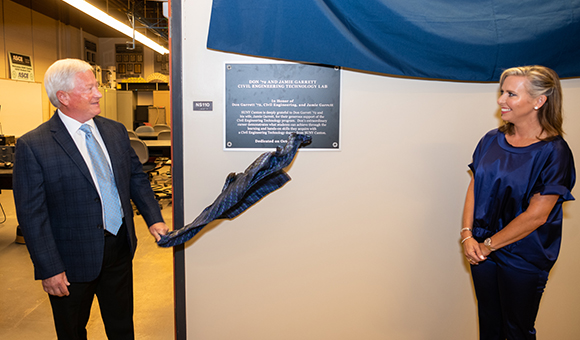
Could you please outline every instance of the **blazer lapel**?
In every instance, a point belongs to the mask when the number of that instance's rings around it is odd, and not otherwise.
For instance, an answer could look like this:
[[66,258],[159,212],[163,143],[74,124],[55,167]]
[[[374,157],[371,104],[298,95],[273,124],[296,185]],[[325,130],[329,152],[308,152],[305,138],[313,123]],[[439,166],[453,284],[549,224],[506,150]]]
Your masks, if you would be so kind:
[[68,155],[71,159],[78,167],[81,172],[89,181],[92,185],[96,187],[86,163],[83,158],[74,141],[65,126],[60,119],[56,112],[49,121],[50,129],[55,140],[62,148]]

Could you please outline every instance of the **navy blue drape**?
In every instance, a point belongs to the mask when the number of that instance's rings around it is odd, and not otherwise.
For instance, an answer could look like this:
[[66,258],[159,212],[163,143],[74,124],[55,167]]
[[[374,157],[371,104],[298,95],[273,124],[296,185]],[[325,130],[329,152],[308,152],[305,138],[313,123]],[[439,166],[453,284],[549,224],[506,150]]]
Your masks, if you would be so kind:
[[562,77],[580,77],[580,0],[480,0],[476,1],[454,0],[227,0],[214,0],[207,42],[207,48],[228,52],[279,59],[337,66],[365,71],[412,77],[469,81],[497,81],[502,71],[513,66],[539,64],[553,68]]

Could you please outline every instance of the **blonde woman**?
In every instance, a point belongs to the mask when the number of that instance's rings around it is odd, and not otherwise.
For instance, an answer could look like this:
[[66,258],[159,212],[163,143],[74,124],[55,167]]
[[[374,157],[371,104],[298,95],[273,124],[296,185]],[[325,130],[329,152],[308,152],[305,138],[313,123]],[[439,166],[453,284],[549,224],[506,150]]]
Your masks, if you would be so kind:
[[527,66],[508,69],[501,75],[499,104],[504,125],[487,133],[479,142],[473,155],[473,161],[469,166],[473,175],[467,191],[461,234],[461,240],[465,255],[470,264],[478,305],[480,340],[527,339],[536,339],[534,324],[549,272],[556,260],[560,249],[562,225],[562,202],[575,199],[570,192],[575,182],[575,171],[573,157],[568,145],[562,137],[562,93],[559,78],[553,70],[542,66]]

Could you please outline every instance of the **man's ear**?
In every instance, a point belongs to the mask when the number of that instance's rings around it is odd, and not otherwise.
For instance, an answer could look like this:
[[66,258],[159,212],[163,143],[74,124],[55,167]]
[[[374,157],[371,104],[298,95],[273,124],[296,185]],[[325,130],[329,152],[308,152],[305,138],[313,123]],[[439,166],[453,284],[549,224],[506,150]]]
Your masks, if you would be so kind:
[[67,92],[62,91],[58,90],[56,94],[57,98],[62,105],[64,106],[68,106],[69,102],[69,96]]

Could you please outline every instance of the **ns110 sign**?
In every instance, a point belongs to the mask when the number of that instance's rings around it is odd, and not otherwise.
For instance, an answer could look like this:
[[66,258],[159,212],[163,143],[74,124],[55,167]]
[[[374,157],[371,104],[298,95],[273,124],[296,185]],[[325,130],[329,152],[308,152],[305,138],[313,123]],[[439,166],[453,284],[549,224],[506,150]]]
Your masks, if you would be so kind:
[[196,111],[212,111],[213,109],[213,102],[211,101],[194,101],[193,104],[193,110]]

